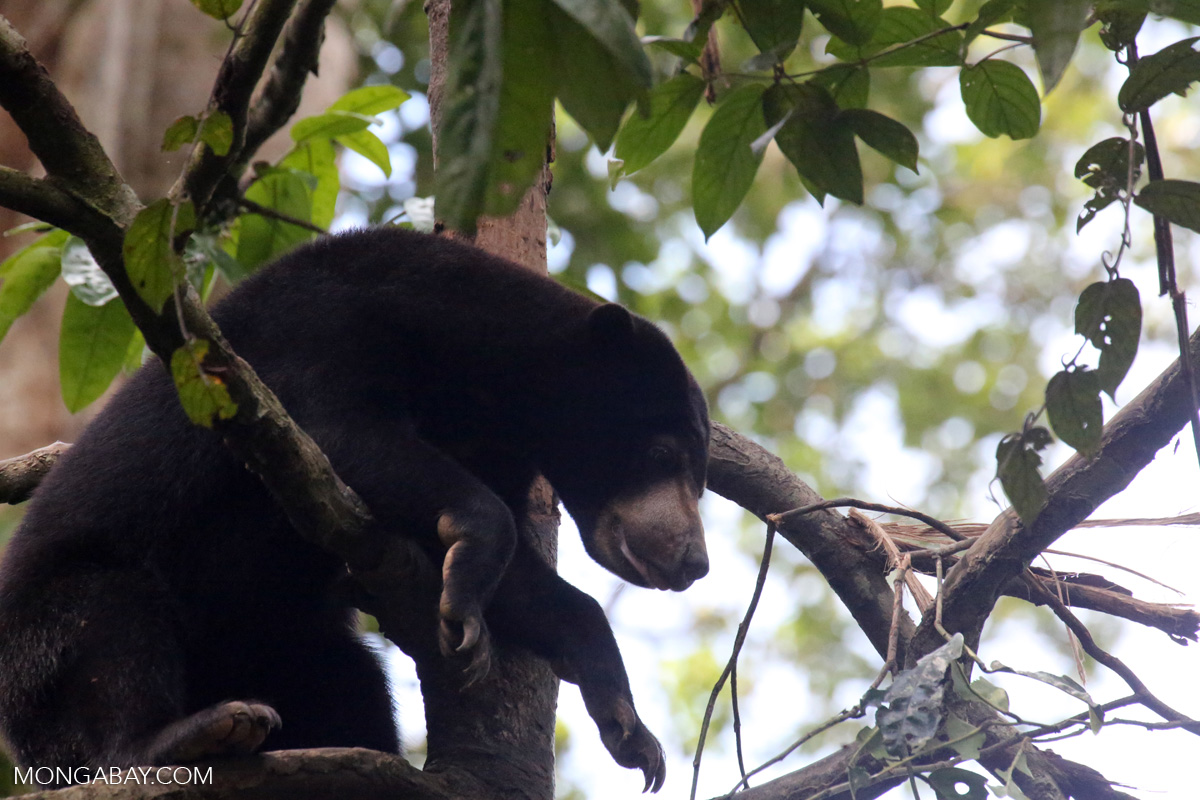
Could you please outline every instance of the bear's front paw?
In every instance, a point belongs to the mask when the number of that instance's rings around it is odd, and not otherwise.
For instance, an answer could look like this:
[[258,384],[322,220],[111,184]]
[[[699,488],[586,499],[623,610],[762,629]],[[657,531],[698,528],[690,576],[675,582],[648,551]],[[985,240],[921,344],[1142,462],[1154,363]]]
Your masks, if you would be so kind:
[[490,639],[486,625],[479,611],[469,612],[460,616],[447,611],[447,603],[443,599],[439,630],[439,646],[443,655],[448,658],[463,654],[470,654],[470,662],[464,670],[465,680],[464,688],[468,687],[485,677],[490,668]]
[[256,752],[260,748],[270,731],[281,727],[280,716],[271,706],[253,701],[232,701],[210,707],[171,724],[160,732],[150,750],[152,763],[166,764],[191,762],[211,756],[228,755],[244,755]]
[[603,742],[616,762],[623,767],[641,769],[645,777],[644,791],[658,792],[665,780],[665,757],[660,743],[641,721],[630,703],[619,696],[612,705],[608,721],[603,721],[595,716]]

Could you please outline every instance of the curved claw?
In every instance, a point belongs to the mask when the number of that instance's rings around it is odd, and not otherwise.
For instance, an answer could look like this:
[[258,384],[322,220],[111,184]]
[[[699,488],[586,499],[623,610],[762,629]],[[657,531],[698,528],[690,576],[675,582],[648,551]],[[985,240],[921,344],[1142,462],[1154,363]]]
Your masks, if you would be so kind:
[[665,780],[665,755],[657,739],[643,724],[630,703],[622,698],[617,698],[614,704],[606,710],[607,721],[596,720],[600,727],[602,741],[616,762],[623,767],[641,769],[646,779],[643,791],[659,792]]
[[486,626],[481,617],[472,614],[461,621],[449,619],[443,616],[440,621],[439,632],[439,648],[444,657],[451,658],[463,654],[470,653],[470,662],[464,670],[465,678],[464,688],[471,686],[486,676],[490,668],[490,641]]

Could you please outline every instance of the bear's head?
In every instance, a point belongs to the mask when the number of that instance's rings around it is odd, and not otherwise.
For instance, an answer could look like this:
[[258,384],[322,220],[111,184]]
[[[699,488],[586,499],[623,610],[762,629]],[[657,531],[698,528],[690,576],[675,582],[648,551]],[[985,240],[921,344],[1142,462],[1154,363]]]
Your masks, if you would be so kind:
[[682,591],[709,571],[698,501],[704,489],[708,456],[709,419],[703,394],[667,337],[656,326],[615,304],[603,304],[589,313],[572,373],[580,401],[573,413],[557,420],[558,454],[543,465],[547,476],[579,528],[585,548],[594,560],[628,582],[644,587]]

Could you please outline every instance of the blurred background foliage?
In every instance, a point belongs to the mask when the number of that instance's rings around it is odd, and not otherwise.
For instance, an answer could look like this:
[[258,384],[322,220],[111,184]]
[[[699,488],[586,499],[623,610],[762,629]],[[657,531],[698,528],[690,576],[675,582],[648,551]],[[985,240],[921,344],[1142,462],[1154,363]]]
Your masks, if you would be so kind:
[[[869,106],[905,123],[921,141],[920,172],[913,173],[861,147],[867,191],[862,208],[830,199],[818,206],[775,146],[769,148],[752,190],[732,221],[705,243],[691,211],[691,160],[708,111],[698,113],[666,156],[611,187],[607,162],[568,116],[559,112],[549,209],[555,241],[550,269],[566,282],[622,302],[667,329],[706,391],[714,417],[764,444],[826,497],[849,495],[910,506],[945,519],[990,518],[997,508],[988,497],[997,441],[1041,405],[1046,378],[1076,351],[1071,311],[1082,287],[1103,277],[1100,255],[1118,245],[1122,221],[1119,206],[1111,206],[1078,238],[1073,221],[1090,193],[1071,173],[1087,146],[1124,131],[1114,97],[1125,72],[1101,46],[1094,28],[1087,32],[1070,70],[1045,103],[1040,135],[1025,141],[983,138],[965,118],[955,69],[873,69]],[[399,218],[405,200],[434,193],[426,87],[429,79],[428,26],[420,3],[362,0],[337,8],[354,39],[364,83],[392,83],[415,96],[396,112],[383,113],[378,133],[388,145],[393,168],[390,179],[359,155],[343,152],[337,228],[376,224]],[[879,665],[817,572],[789,547],[779,547],[768,584],[783,601],[759,622],[740,663],[739,689],[746,698],[782,663],[810,697],[787,708],[793,734],[852,703]],[[659,669],[653,680],[667,687],[671,729],[662,740],[690,755],[704,706],[750,592],[746,591],[693,597],[675,645],[654,637]],[[1143,345],[1173,340],[1168,305],[1155,301],[1149,216],[1135,218],[1134,249],[1122,272],[1142,286],[1146,317]],[[1200,117],[1172,99],[1156,113],[1168,176],[1196,175]],[[762,524],[723,509],[709,536],[733,541],[751,576],[762,547]],[[643,1],[638,33],[678,37],[693,16],[687,2]],[[757,52],[738,26],[719,26],[720,55],[729,72]],[[827,35],[810,23],[790,64],[822,64]],[[1168,43],[1186,35],[1185,25],[1148,21],[1144,38]],[[1039,619],[1024,604],[1003,602],[992,624]],[[564,755],[592,733],[560,722],[558,745]],[[952,23],[975,16],[982,0],[957,0],[945,15]],[[567,772],[560,778],[560,797],[598,796]],[[1045,646],[1070,659],[1058,630],[1038,623]],[[1180,258],[1180,285],[1197,285],[1190,258]],[[730,726],[728,703],[721,703],[712,725],[716,734]],[[1007,56],[1034,74],[1032,58],[1020,49]],[[654,61],[661,80],[676,66],[660,53]],[[641,602],[614,590],[611,606]],[[1177,251],[1195,249],[1191,236],[1180,236]],[[0,533],[16,521],[11,513],[0,516]],[[993,40],[972,45],[986,52],[1000,48]],[[1121,389],[1124,402],[1140,388]]]
[[[868,106],[906,124],[921,141],[918,175],[861,146],[867,202],[860,208],[831,199],[818,206],[778,149],[770,146],[749,196],[730,222],[706,244],[691,211],[691,161],[709,111],[702,107],[666,156],[610,187],[608,159],[560,108],[549,207],[552,231],[551,270],[562,280],[627,305],[667,328],[705,389],[715,417],[765,445],[826,497],[849,495],[907,505],[947,519],[991,517],[997,509],[991,486],[997,441],[1042,404],[1046,380],[1079,345],[1072,335],[1074,302],[1084,285],[1103,278],[1101,254],[1117,247],[1123,218],[1114,204],[1077,238],[1074,221],[1090,193],[1072,174],[1075,162],[1089,145],[1124,131],[1114,96],[1126,72],[1101,45],[1093,25],[1059,87],[1045,100],[1040,134],[1024,141],[985,138],[966,120],[955,69],[874,69]],[[781,663],[802,676],[810,700],[793,709],[795,734],[854,701],[857,690],[879,665],[817,572],[789,547],[777,548],[770,582],[784,587],[789,608],[749,642],[740,665],[740,694],[753,696],[756,674]],[[695,597],[679,653],[660,657],[658,680],[668,688],[672,741],[689,757],[705,704],[748,596]],[[375,224],[395,217],[404,198],[432,194],[430,137],[416,110],[420,96],[398,112],[403,124],[388,124],[396,169],[388,182],[350,153],[344,156],[341,225]],[[388,82],[418,94],[428,77],[427,28],[419,4],[368,0],[346,15],[359,47],[366,82]],[[1147,343],[1173,341],[1168,305],[1155,303],[1149,216],[1135,218],[1134,249],[1122,272],[1143,285]],[[1158,122],[1169,177],[1196,173],[1197,116],[1169,100]],[[992,628],[1022,623],[1067,665],[1073,658],[1060,630],[1019,602],[1001,602]],[[692,17],[690,3],[643,1],[638,33],[679,37]],[[728,72],[758,52],[739,25],[718,26],[721,61]],[[747,515],[714,535],[733,534],[750,570],[762,549],[762,526]],[[827,34],[808,23],[788,71],[824,64]],[[1142,38],[1170,43],[1188,32],[1181,23],[1148,21]],[[731,716],[726,701],[718,704],[708,747],[721,751]],[[982,0],[960,0],[944,15],[951,23],[975,17]],[[562,797],[587,795],[568,773],[559,779]],[[670,77],[678,61],[656,54],[657,81]],[[1028,48],[1005,55],[1036,76]],[[977,40],[975,58],[1002,48],[998,42]],[[1195,272],[1184,257],[1180,284],[1195,285]],[[1101,625],[1100,640],[1115,638],[1120,626]],[[568,753],[575,739],[564,733],[559,749]],[[715,84],[718,94],[737,84],[735,78]],[[1138,386],[1122,388],[1118,399],[1130,400]],[[1176,250],[1194,246],[1184,233]]]

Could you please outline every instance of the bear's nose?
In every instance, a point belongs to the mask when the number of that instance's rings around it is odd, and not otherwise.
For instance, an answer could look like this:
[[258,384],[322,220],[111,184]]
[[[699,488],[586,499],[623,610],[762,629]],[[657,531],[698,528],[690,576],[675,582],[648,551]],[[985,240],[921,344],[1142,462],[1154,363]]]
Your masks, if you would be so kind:
[[689,545],[679,564],[679,575],[689,584],[705,576],[709,570],[709,561],[704,548],[693,545]]

